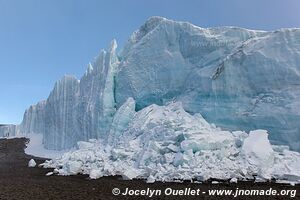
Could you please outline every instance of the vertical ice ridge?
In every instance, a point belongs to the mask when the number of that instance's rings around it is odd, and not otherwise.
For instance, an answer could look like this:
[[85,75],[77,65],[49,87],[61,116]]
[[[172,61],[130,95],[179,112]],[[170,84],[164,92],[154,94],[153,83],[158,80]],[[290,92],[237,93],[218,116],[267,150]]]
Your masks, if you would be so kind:
[[71,76],[65,76],[56,83],[54,88],[47,100],[45,111],[45,130],[43,136],[43,141],[46,148],[51,149],[56,149],[58,150],[72,147],[77,140],[82,138],[77,130],[77,126],[75,118],[76,103],[79,97],[79,81],[75,77]]
[[92,72],[87,75],[82,77],[80,83],[80,97],[79,102],[77,108],[77,115],[76,113],[79,129],[85,141],[92,138],[102,139],[106,139],[107,132],[109,131],[110,125],[112,121],[113,116],[116,110],[115,107],[115,100],[114,96],[115,86],[114,79],[115,73],[118,63],[118,59],[116,53],[117,44],[115,40],[113,40],[108,50],[101,50],[99,55],[92,64],[91,64],[93,68]]
[[100,119],[100,125],[102,129],[99,136],[100,137],[104,138],[102,139],[107,139],[107,134],[110,128],[110,125],[112,121],[114,113],[116,112],[115,92],[115,73],[117,69],[119,63],[116,52],[117,45],[116,40],[113,40],[109,49],[109,51],[106,56],[106,61],[105,66],[106,68],[105,85],[103,89],[102,105],[103,109],[102,115]]

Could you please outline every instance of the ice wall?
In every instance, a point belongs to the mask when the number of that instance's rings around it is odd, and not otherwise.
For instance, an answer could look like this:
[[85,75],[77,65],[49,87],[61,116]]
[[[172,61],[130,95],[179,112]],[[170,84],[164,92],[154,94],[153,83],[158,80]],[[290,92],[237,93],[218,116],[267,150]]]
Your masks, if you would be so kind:
[[300,56],[300,29],[282,29],[270,32],[250,30],[234,27],[201,28],[186,22],[178,22],[159,17],[151,18],[133,34],[119,55],[116,54],[116,41],[112,42],[111,46],[107,51],[103,50],[93,63],[89,65],[87,71],[79,81],[74,78],[66,77],[58,82],[46,102],[42,102],[28,109],[19,130],[24,133],[32,132],[44,134],[44,142],[46,147],[52,149],[62,149],[71,147],[78,140],[86,140],[93,138],[108,139],[111,127],[122,131],[123,118],[120,122],[114,120],[115,111],[131,97],[136,101],[135,109],[140,110],[152,104],[163,105],[170,101],[181,101],[184,109],[190,113],[201,113],[207,121],[229,130],[244,130],[265,129],[269,131],[271,142],[278,144],[287,144],[295,150],[300,150]]
[[0,137],[11,137],[16,136],[17,133],[18,135],[18,126],[16,125],[4,125],[0,124]]
[[72,146],[78,139],[82,139],[82,134],[79,134],[78,128],[76,120],[76,108],[79,97],[79,81],[75,77],[71,76],[65,76],[56,83],[54,88],[47,100],[45,108],[45,119],[44,117],[45,131],[41,133],[43,133],[43,138],[44,146],[49,149],[59,149],[68,148]]
[[[46,101],[39,102],[36,106],[35,104],[25,111],[24,117],[19,129],[22,134],[38,133],[43,134],[43,140],[44,146],[48,149],[59,150],[73,147],[78,140],[87,140],[91,138],[99,138],[103,139],[107,137],[107,133],[110,129],[110,125],[113,119],[116,109],[114,90],[115,88],[115,75],[119,62],[116,53],[117,44],[114,39],[107,51],[103,50],[93,63],[90,63],[83,77],[79,80],[72,76],[66,75],[61,80],[57,81],[52,91]],[[7,128],[0,128],[0,134],[4,133]],[[10,131],[14,134],[17,131]]]
[[103,139],[107,137],[107,133],[109,130],[116,109],[114,91],[115,74],[118,66],[118,59],[116,53],[117,44],[115,40],[113,40],[110,47],[107,51],[102,50],[99,56],[98,56],[93,64],[90,64],[86,72],[80,81],[80,100],[78,105],[76,114],[79,131],[83,135],[83,139],[86,140],[92,138],[101,138]]
[[45,115],[46,101],[42,101],[34,105],[31,106],[25,111],[22,123],[20,125],[20,130],[22,134],[27,135],[25,134],[36,133],[44,133],[45,131]]

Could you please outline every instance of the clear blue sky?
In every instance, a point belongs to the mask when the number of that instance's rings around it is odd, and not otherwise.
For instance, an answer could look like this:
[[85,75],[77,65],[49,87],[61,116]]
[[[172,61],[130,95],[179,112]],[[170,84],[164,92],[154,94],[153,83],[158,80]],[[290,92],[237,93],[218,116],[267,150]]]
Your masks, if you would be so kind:
[[106,0],[27,0],[0,0],[0,87],[1,91],[0,98],[0,123],[20,123],[25,109],[32,104],[47,98],[55,82],[65,74],[73,74],[80,78],[84,71],[88,62],[92,60],[102,48],[106,48],[112,39],[116,38],[121,48],[132,32],[138,28],[150,16],[161,16],[175,20],[188,21],[196,25],[203,27],[231,25],[254,29],[272,30],[284,27],[300,27],[300,1],[296,0],[197,0],[172,0]]

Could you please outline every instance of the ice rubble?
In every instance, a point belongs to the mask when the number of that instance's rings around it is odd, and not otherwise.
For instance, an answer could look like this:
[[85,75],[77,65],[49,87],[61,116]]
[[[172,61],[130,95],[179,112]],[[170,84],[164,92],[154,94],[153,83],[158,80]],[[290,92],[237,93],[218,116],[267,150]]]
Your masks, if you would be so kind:
[[267,132],[263,130],[251,131],[249,135],[242,131],[231,132],[222,130],[214,125],[209,123],[199,114],[191,115],[184,110],[180,102],[174,102],[165,106],[151,105],[137,112],[134,111],[134,99],[128,99],[125,104],[121,106],[114,119],[115,125],[111,132],[113,140],[110,144],[99,140],[82,141],[78,143],[78,150],[67,152],[62,157],[44,162],[43,167],[55,168],[53,172],[60,175],[83,174],[89,174],[91,179],[113,175],[120,175],[125,179],[141,178],[150,183],[155,181],[194,180],[202,181],[210,178],[238,180],[254,179],[267,180],[272,178],[300,182],[300,153],[289,151],[287,147],[281,146],[271,146]]

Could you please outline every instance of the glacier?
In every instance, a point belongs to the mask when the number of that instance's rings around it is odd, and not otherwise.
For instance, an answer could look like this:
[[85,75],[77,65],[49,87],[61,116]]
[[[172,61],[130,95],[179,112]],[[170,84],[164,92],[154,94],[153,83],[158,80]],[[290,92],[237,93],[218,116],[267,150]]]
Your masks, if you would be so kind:
[[[184,110],[190,114],[200,113],[207,122],[215,124],[223,130],[232,131],[243,130],[247,132],[258,129],[268,130],[271,145],[288,145],[290,149],[300,151],[300,63],[300,29],[295,28],[272,31],[263,31],[251,30],[235,27],[200,28],[187,22],[179,22],[159,17],[153,17],[132,34],[125,46],[117,54],[117,44],[114,39],[106,50],[102,50],[92,63],[89,63],[86,72],[79,80],[73,76],[66,76],[58,81],[47,99],[32,106],[26,110],[21,125],[0,126],[0,136],[17,135],[42,134],[45,148],[53,150],[62,150],[74,147],[78,141],[87,141],[91,139],[100,139],[111,145],[116,144],[120,136],[127,131],[127,125],[133,116],[135,111],[140,111],[154,104],[162,107],[170,102],[181,102]],[[187,148],[192,147],[196,149],[208,145],[203,137],[204,142],[200,146],[190,141],[183,145]]]

